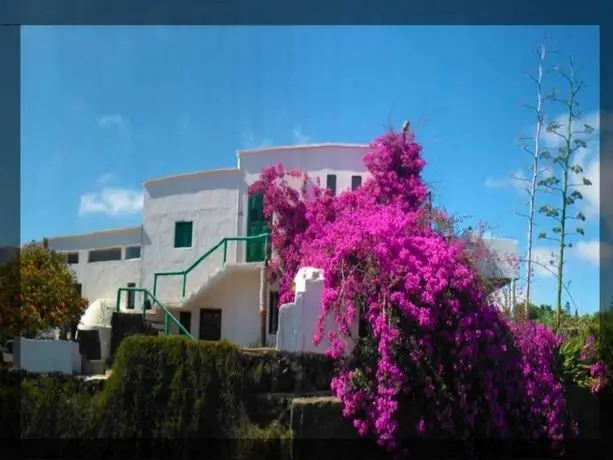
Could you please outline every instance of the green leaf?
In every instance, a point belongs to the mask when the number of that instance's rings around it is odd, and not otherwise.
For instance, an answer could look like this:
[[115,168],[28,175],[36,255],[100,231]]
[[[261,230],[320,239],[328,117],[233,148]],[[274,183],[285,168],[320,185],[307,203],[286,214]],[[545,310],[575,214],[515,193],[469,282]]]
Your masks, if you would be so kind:
[[569,168],[569,169],[576,174],[580,174],[583,172],[583,168],[579,165],[574,165]]
[[556,132],[560,129],[561,125],[555,121],[548,123],[546,130],[548,131],[546,132],[552,133]]
[[581,192],[575,190],[575,191],[572,192],[570,196],[574,199],[578,200],[579,199],[583,199],[583,194],[582,196]]
[[592,183],[588,178],[584,177],[583,178],[583,185],[587,186],[591,186],[592,184]]
[[555,233],[558,234],[562,232],[562,228],[560,227],[555,227],[551,230]]
[[548,150],[544,150],[540,152],[539,157],[541,159],[546,160],[551,159],[551,156]]
[[547,234],[544,232],[539,232],[538,236],[538,240],[539,239],[547,238]]
[[584,235],[584,229],[581,227],[577,227],[576,230],[577,233],[581,235]]

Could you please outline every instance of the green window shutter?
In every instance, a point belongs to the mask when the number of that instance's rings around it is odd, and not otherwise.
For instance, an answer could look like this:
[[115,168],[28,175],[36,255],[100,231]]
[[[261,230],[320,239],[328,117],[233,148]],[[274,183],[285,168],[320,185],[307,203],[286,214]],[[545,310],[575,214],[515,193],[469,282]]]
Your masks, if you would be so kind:
[[193,222],[175,222],[175,235],[174,248],[186,248],[192,246],[193,228]]
[[[266,225],[263,213],[263,198],[262,194],[250,195],[248,201],[247,232],[247,236],[254,236],[262,234],[266,231]],[[247,243],[247,262],[254,262],[263,261],[265,257],[265,252],[264,243],[257,241]]]

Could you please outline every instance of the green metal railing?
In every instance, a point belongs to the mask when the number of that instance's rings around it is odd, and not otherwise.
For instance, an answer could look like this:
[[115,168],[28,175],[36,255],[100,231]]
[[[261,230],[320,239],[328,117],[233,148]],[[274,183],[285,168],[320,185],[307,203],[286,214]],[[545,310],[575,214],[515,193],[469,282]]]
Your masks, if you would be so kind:
[[144,294],[142,310],[142,315],[145,319],[147,310],[146,303],[149,298],[152,302],[152,306],[155,304],[159,305],[164,313],[164,333],[168,336],[170,327],[170,322],[172,322],[176,325],[180,332],[192,340],[196,340],[191,334],[176,318],[163,303],[158,300],[153,294],[146,289],[133,287],[124,287],[118,289],[116,300],[116,311],[120,313],[120,301],[122,292],[131,292]]
[[181,300],[185,299],[187,275],[201,263],[218,249],[223,247],[223,264],[225,265],[227,261],[228,245],[229,242],[239,241],[252,242],[262,241],[265,248],[268,246],[269,233],[264,233],[259,235],[242,237],[229,237],[223,239],[201,256],[186,269],[181,271],[158,272],[154,274],[153,287],[153,295],[155,296],[157,292],[158,280],[161,277],[178,276],[182,276],[181,296]]
[[227,261],[228,243],[236,241],[255,242],[262,241],[265,249],[263,254],[266,258],[269,236],[267,232],[259,235],[243,237],[231,237],[225,238],[201,256],[185,270],[180,271],[158,272],[154,274],[153,293],[144,288],[128,287],[119,288],[117,292],[116,305],[116,311],[120,312],[121,293],[126,292],[143,293],[143,298],[142,316],[146,318],[146,303],[149,298],[152,302],[151,306],[158,304],[164,313],[164,333],[168,335],[170,323],[174,323],[182,333],[194,341],[195,339],[169,310],[166,306],[156,298],[158,282],[158,278],[172,276],[182,276],[181,300],[185,299],[187,275],[201,263],[218,249],[223,247],[223,264],[225,265]]

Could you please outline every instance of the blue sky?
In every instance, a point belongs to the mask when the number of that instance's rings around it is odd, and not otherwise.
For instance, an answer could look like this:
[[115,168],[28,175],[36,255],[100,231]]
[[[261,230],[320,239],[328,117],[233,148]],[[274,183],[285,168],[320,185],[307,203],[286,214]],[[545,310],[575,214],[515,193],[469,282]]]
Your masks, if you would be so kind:
[[[436,201],[454,214],[468,216],[467,224],[485,221],[496,235],[517,238],[524,249],[528,223],[515,212],[525,210],[525,197],[511,176],[528,166],[530,158],[517,147],[518,138],[533,134],[534,116],[521,103],[535,103],[535,86],[524,74],[537,68],[535,46],[547,32],[549,45],[561,53],[549,61],[565,63],[564,55],[573,54],[581,66],[586,88],[580,98],[583,114],[597,120],[599,95],[598,27],[409,27],[26,27],[22,28],[22,179],[22,240],[138,224],[142,182],[149,178],[203,169],[234,166],[236,149],[309,142],[367,142],[383,132],[388,121],[398,128],[404,119],[411,120],[427,162],[425,177],[433,183]],[[570,250],[567,273],[570,292],[580,312],[598,309],[598,135],[581,157],[583,165],[595,184],[582,204],[590,219],[585,226],[585,236]],[[554,280],[541,272],[535,282],[534,300],[538,303],[554,303]],[[537,241],[537,254],[548,259],[548,245]],[[558,116],[562,109],[550,106],[548,117]]]

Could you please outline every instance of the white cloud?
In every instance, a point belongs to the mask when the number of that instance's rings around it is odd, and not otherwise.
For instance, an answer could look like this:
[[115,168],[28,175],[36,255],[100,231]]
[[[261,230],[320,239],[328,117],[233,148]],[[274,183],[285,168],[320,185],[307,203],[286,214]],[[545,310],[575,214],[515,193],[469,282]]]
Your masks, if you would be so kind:
[[310,137],[305,135],[302,130],[302,126],[298,125],[296,126],[295,126],[292,132],[293,142],[298,145],[302,144],[306,144],[310,141]]
[[105,187],[99,192],[93,192],[82,195],[80,199],[79,214],[81,216],[88,214],[105,214],[113,217],[138,213],[142,209],[143,203],[143,192],[139,190],[117,187]]
[[555,262],[556,258],[554,249],[549,247],[534,247],[532,251],[532,256],[534,271],[534,275],[542,277],[555,277],[556,271]]
[[496,179],[488,177],[485,182],[485,186],[488,188],[508,188],[516,190],[519,194],[520,193],[526,194],[526,189],[531,185],[525,174],[522,170],[518,170],[506,178]]
[[509,180],[507,179],[495,179],[488,177],[485,182],[485,186],[488,188],[504,188],[508,186],[509,184]]
[[108,127],[112,127],[123,128],[127,123],[127,119],[122,115],[117,113],[113,114],[104,115],[98,118],[98,125],[103,128]]
[[582,241],[578,242],[575,246],[578,256],[582,259],[596,266],[599,266],[599,262],[613,258],[613,246],[609,244],[601,243],[597,240],[587,241],[588,242]]

